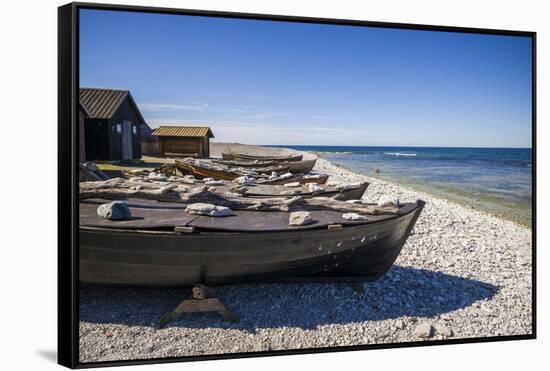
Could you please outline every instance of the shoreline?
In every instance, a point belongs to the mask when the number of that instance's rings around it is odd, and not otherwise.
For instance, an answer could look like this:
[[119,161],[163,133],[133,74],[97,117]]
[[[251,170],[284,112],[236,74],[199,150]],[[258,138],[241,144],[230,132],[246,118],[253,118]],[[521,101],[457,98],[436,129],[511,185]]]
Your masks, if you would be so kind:
[[[517,226],[532,230],[532,220],[526,221],[517,215],[507,217],[504,211],[499,212],[487,210],[473,205],[466,201],[459,201],[460,195],[454,195],[457,197],[448,196],[443,193],[435,192],[431,189],[420,186],[413,183],[399,181],[393,179],[389,180],[373,175],[368,175],[361,172],[353,170],[345,166],[324,157],[322,155],[331,154],[335,152],[323,152],[317,151],[299,150],[281,146],[267,146],[246,144],[234,143],[224,143],[212,142],[213,157],[221,157],[221,152],[237,148],[244,152],[257,153],[259,154],[264,153],[277,155],[286,154],[303,154],[308,158],[316,158],[320,160],[328,162],[337,169],[342,169],[352,174],[364,177],[369,183],[378,182],[391,184],[397,187],[404,187],[407,191],[427,195],[430,197],[441,199],[467,209],[476,211],[488,216],[492,216],[501,220],[510,222]],[[503,206],[497,202],[485,201],[481,201],[491,205]],[[318,171],[317,164],[313,171]],[[465,199],[469,196],[463,196]]]
[[328,161],[333,166],[351,173],[366,177],[371,182],[375,181],[393,184],[397,186],[406,188],[410,191],[427,194],[433,197],[439,198],[456,204],[462,207],[469,209],[506,221],[511,222],[518,226],[532,230],[532,222],[525,222],[516,218],[507,218],[503,212],[493,212],[472,206],[467,202],[458,200],[441,193],[432,192],[429,190],[424,189],[420,186],[413,183],[407,183],[394,180],[389,180],[373,175],[368,175],[358,171],[353,170],[344,165],[339,164],[335,162],[320,156],[316,153],[313,153],[318,156],[318,160]]
[[[80,358],[82,362],[234,353],[373,344],[520,335],[532,334],[532,232],[530,228],[410,187],[357,173],[319,157],[314,169],[330,175],[328,183],[351,183],[367,180],[371,183],[362,199],[376,203],[382,195],[392,194],[404,201],[425,200],[426,205],[394,265],[383,277],[374,282],[363,283],[365,292],[358,294],[346,283],[300,284],[242,284],[218,286],[216,292],[241,321],[235,324],[226,322],[216,314],[182,315],[161,330],[156,325],[161,315],[179,303],[189,292],[185,288],[157,289],[80,286]],[[266,147],[232,144],[214,145],[213,154],[229,148],[262,152]],[[269,154],[289,154],[288,150],[275,151]]]
[[[458,208],[462,208],[467,212],[476,213],[479,217],[488,219],[492,218],[504,223],[508,223],[517,228],[522,228],[531,233],[532,229],[529,225],[525,225],[517,221],[508,219],[496,214],[476,208],[467,204],[463,204],[455,200],[417,188],[410,184],[404,184],[379,178],[354,171],[344,166],[323,158],[318,158],[318,163],[314,168],[315,171],[323,171],[329,173],[329,178],[328,183],[332,182],[330,177],[334,178],[334,172],[345,172],[344,176],[352,178],[356,180],[361,179],[371,183],[363,199],[376,203],[376,198],[372,196],[373,184],[378,183],[382,187],[391,187],[396,193],[415,194],[425,201],[428,199],[435,199],[439,201],[451,204]],[[415,201],[410,198],[405,201]],[[342,183],[341,180],[337,183]],[[369,196],[369,190],[371,194]]]

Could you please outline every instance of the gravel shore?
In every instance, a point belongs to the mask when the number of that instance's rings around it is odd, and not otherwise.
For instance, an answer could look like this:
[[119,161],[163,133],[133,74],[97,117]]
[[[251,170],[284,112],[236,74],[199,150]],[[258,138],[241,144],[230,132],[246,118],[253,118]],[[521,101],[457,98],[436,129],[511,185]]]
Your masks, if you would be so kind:
[[[348,171],[320,158],[314,170],[330,174],[329,183],[370,182],[365,199],[376,202],[384,194],[396,195],[402,201],[425,200],[426,206],[396,263],[385,276],[376,282],[363,284],[365,292],[356,293],[350,284],[278,284],[230,285],[215,288],[218,294],[241,320],[235,324],[225,322],[216,314],[183,315],[161,330],[157,325],[160,316],[189,296],[189,289],[146,289],[82,286],[80,292],[80,361],[84,362],[279,350],[446,339],[528,334],[532,333],[531,288],[532,230],[513,223],[410,188]],[[228,145],[213,146],[213,153],[226,149]]]

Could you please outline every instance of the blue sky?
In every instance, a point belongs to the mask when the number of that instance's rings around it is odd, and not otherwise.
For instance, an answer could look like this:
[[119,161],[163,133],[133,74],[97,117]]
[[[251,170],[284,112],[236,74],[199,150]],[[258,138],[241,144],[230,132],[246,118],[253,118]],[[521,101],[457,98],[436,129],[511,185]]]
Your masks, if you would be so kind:
[[523,147],[531,147],[531,40],[526,37],[462,34],[456,33],[229,19],[95,10],[82,10],[80,17],[80,84],[84,87],[120,88],[130,90],[147,122],[154,128],[163,123],[211,126],[218,141],[260,144]]

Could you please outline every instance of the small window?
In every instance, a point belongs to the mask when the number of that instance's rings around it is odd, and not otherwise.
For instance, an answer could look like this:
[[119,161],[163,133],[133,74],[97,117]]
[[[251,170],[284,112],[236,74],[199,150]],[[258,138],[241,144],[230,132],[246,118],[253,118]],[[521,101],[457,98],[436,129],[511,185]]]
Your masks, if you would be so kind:
[[116,129],[117,133],[118,133],[120,134],[122,130],[122,126],[119,122],[119,124],[116,124]]
[[134,126],[132,126],[132,130],[134,135],[138,134],[137,133],[137,128],[134,124]]

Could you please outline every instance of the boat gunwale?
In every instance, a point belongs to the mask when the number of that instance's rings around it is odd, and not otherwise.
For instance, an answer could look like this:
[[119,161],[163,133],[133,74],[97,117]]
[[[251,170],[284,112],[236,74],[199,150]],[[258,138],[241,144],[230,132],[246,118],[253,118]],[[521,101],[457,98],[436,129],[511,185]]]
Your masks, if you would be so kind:
[[[309,232],[331,233],[340,232],[344,230],[348,231],[352,229],[359,229],[387,222],[396,220],[415,212],[421,212],[425,205],[425,201],[419,199],[416,201],[407,204],[415,204],[415,206],[405,213],[392,215],[386,218],[378,220],[346,224],[341,224],[341,229],[332,230],[325,226],[313,226],[309,228],[270,230],[253,230],[237,231],[196,228],[194,232],[190,233],[185,233],[168,230],[140,229],[118,228],[97,227],[87,226],[79,226],[79,234],[81,230],[93,232],[117,233],[128,234],[160,235],[186,237],[207,237],[215,235],[225,235],[256,236],[260,234],[265,235],[273,234],[279,236],[282,234],[301,234]],[[333,223],[336,225],[340,223]]]

